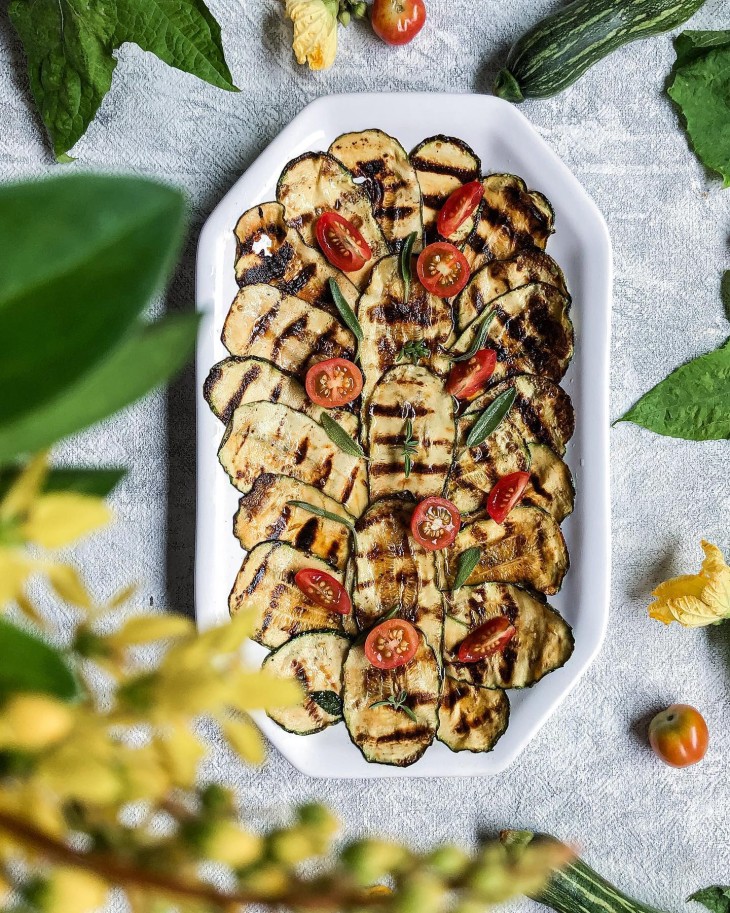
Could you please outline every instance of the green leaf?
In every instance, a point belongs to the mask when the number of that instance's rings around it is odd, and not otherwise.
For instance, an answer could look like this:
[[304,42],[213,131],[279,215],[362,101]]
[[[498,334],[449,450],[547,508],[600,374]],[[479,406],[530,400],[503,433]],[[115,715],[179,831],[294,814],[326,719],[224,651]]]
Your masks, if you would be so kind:
[[685,122],[690,143],[701,162],[708,168],[722,175],[725,187],[730,187],[730,118],[728,114],[728,100],[730,96],[730,31],[706,32],[690,32],[682,33],[675,41],[677,56],[668,93],[679,108]]
[[721,286],[721,297],[727,319],[730,320],[730,271],[726,271],[722,279]]
[[72,700],[79,696],[79,687],[75,678],[60,652],[43,641],[0,618],[0,700],[16,693],[44,693],[66,701]]
[[361,446],[347,433],[343,427],[333,419],[326,412],[322,412],[320,419],[320,423],[327,435],[337,447],[345,453],[352,456],[366,460],[368,459]]
[[482,318],[478,318],[481,322],[477,333],[472,344],[464,354],[457,356],[450,356],[451,362],[460,362],[469,361],[477,352],[483,348],[488,334],[491,323],[496,313],[496,310],[491,310]]
[[458,558],[456,575],[452,588],[453,592],[465,584],[478,564],[481,558],[481,548],[474,546],[461,553]]
[[339,694],[333,691],[312,691],[310,696],[325,712],[334,717],[342,716],[343,709],[342,700]]
[[357,341],[359,351],[359,344],[363,341],[364,337],[361,326],[355,314],[341,292],[338,284],[333,277],[328,280],[331,295],[335,305],[344,323],[353,334]]
[[167,381],[187,362],[195,341],[199,314],[170,315],[152,325],[140,325],[101,363],[51,402],[10,424],[0,427],[0,465],[9,463],[22,454],[43,448],[124,408]]
[[407,359],[417,363],[421,359],[426,358],[431,354],[427,344],[424,340],[410,340],[403,345],[397,356],[396,362],[400,362]]
[[405,240],[401,249],[399,260],[399,266],[400,272],[404,285],[404,302],[409,302],[412,280],[412,253],[415,242],[417,238],[417,233],[413,231]]
[[708,354],[701,356],[678,368],[646,394],[618,421],[630,421],[662,435],[689,440],[717,440],[730,439],[730,338],[723,346]]
[[304,510],[314,515],[343,525],[353,532],[355,531],[354,523],[342,517],[306,502],[294,500],[285,502],[290,506],[294,506]]
[[466,440],[466,446],[470,448],[479,446],[495,430],[511,409],[516,397],[516,390],[511,388],[498,396],[482,413],[471,428]]
[[695,901],[703,905],[713,913],[730,913],[730,887],[716,886],[713,886],[697,891],[688,898],[689,901]]
[[178,191],[141,179],[94,176],[72,176],[60,179],[0,187],[0,248],[13,253],[5,258],[0,276],[0,429],[52,400],[100,362],[137,323],[137,318],[164,281],[178,255],[184,224],[184,199]]
[[[127,474],[127,470],[120,468],[60,468],[50,470],[45,480],[43,491],[48,492],[70,492],[101,497],[109,495],[112,491]],[[21,467],[8,467],[4,469],[0,468],[0,500],[3,497],[22,471]]]

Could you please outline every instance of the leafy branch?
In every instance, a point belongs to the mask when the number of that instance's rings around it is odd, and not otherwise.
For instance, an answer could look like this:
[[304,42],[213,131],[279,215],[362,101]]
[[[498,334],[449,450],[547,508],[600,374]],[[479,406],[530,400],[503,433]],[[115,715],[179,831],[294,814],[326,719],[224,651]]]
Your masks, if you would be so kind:
[[407,705],[408,698],[408,694],[404,689],[396,695],[393,695],[386,699],[375,702],[369,705],[371,709],[383,706],[390,706],[393,710],[405,713],[412,721],[417,723],[418,719],[414,711]]

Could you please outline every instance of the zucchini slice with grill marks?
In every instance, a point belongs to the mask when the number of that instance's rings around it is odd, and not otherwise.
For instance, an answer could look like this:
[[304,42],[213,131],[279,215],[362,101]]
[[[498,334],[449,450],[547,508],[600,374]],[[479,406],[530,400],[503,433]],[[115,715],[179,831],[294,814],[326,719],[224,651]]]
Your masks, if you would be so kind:
[[297,571],[305,569],[315,569],[329,574],[342,584],[343,576],[318,558],[299,551],[282,542],[266,542],[258,545],[247,555],[238,574],[229,598],[229,609],[232,616],[243,610],[254,609],[256,614],[256,622],[252,638],[264,646],[275,649],[296,635],[308,631],[321,630],[344,631],[344,616],[335,612],[330,612],[312,602],[299,590],[294,581]]
[[298,297],[335,315],[337,311],[330,292],[329,279],[335,279],[349,305],[355,309],[359,291],[346,276],[330,264],[318,249],[307,246],[297,232],[287,226],[283,207],[279,203],[271,202],[254,207],[242,215],[235,229],[237,244],[236,277],[240,286],[268,283],[280,289],[283,294]]
[[[439,135],[425,140],[411,152],[410,159],[416,171],[423,198],[423,220],[428,240],[433,241],[437,237],[436,222],[438,214],[451,193],[462,185],[479,179],[481,174],[481,161],[474,151],[464,142],[456,138]],[[456,234],[449,239],[452,243],[459,244],[469,236],[474,226],[474,217],[464,223]]]
[[303,688],[304,694],[300,703],[292,707],[268,711],[267,715],[286,731],[300,735],[313,734],[341,721],[342,717],[341,683],[342,667],[350,645],[349,639],[344,635],[329,631],[319,631],[298,635],[271,653],[264,661],[262,669],[280,678],[297,681]]
[[507,729],[510,710],[509,701],[504,691],[475,687],[448,677],[444,678],[438,714],[439,720],[437,739],[445,744],[454,752],[465,751],[476,753],[491,751]]
[[245,493],[251,489],[259,475],[268,472],[292,477],[312,486],[338,501],[354,516],[359,516],[368,504],[366,460],[345,453],[332,442],[320,425],[310,418],[281,404],[259,402],[240,406],[235,412],[228,426],[219,451],[219,460],[237,489]]
[[405,239],[415,231],[417,238],[414,250],[421,250],[423,234],[421,192],[416,173],[402,145],[394,138],[380,130],[372,129],[342,135],[330,146],[329,153],[339,160],[356,178],[365,178],[364,186],[370,198],[374,215],[386,239],[394,251],[399,251]]
[[301,501],[340,517],[352,525],[353,519],[340,503],[325,495],[317,489],[290,477],[265,473],[257,478],[250,492],[240,499],[238,510],[234,518],[234,533],[244,549],[250,550],[261,541],[284,541],[303,551],[311,553],[339,570],[344,570],[351,548],[351,533],[345,525],[313,514],[305,509],[290,505],[289,501]]
[[398,616],[411,622],[421,630],[436,656],[440,658],[444,613],[443,598],[436,581],[437,568],[435,554],[421,547],[410,534],[410,521],[415,502],[398,498],[387,498],[372,503],[358,521],[354,562],[355,567],[353,597],[355,616],[360,628],[369,628],[387,613],[400,606]]
[[349,280],[360,288],[366,283],[375,262],[391,252],[375,218],[369,196],[362,186],[355,183],[352,173],[339,161],[331,155],[324,153],[306,153],[286,165],[280,177],[277,188],[277,201],[284,206],[287,225],[298,232],[306,244],[313,248],[317,247],[315,229],[318,218],[325,212],[335,211],[350,222],[360,233],[371,249],[372,257],[361,270],[348,273]]
[[449,583],[453,585],[458,556],[471,547],[478,547],[481,552],[480,560],[466,583],[476,584],[489,581],[522,585],[549,595],[558,592],[569,567],[568,551],[559,526],[549,514],[539,508],[518,506],[511,511],[503,523],[499,524],[489,518],[474,521],[461,529],[453,545],[445,551]]
[[460,330],[464,329],[484,311],[489,309],[490,302],[514,289],[537,282],[555,287],[567,297],[569,297],[564,275],[560,267],[552,257],[538,248],[532,247],[520,251],[508,260],[497,260],[489,262],[473,275],[469,283],[455,303],[456,322]]
[[575,499],[575,489],[569,466],[547,445],[531,443],[528,447],[531,457],[530,480],[521,500],[521,505],[539,507],[551,514],[556,522],[560,523],[573,512]]
[[[495,583],[484,583],[478,586],[466,586],[450,595],[444,634],[444,657],[447,674],[459,680],[481,688],[523,688],[533,685],[549,673],[563,666],[572,655],[574,644],[571,628],[553,608],[518,587]],[[503,651],[477,663],[458,663],[458,649],[470,630],[474,630],[491,618],[504,615],[516,629],[516,634]]]
[[[390,369],[376,386],[368,408],[369,418],[368,438],[370,459],[369,474],[371,500],[409,491],[417,500],[441,494],[452,462],[456,429],[453,399],[445,392],[442,380],[425,368],[409,365],[401,365]],[[409,449],[410,473],[405,476],[406,449]],[[412,442],[408,447],[407,434],[409,421]]]
[[469,413],[481,412],[491,404],[497,396],[512,388],[516,389],[516,398],[508,417],[515,425],[526,442],[546,444],[562,456],[575,428],[575,415],[569,395],[559,386],[547,378],[530,375],[519,375],[491,387],[469,404]]
[[[356,644],[351,647],[343,668],[343,715],[350,737],[367,761],[403,767],[413,764],[421,757],[434,739],[438,723],[437,711],[441,684],[438,664],[433,651],[421,636],[418,652],[409,663],[394,670],[386,671],[376,669],[366,658],[363,646]],[[416,717],[415,721],[405,712],[388,705],[373,707],[374,703],[399,697],[405,691],[405,703]]]

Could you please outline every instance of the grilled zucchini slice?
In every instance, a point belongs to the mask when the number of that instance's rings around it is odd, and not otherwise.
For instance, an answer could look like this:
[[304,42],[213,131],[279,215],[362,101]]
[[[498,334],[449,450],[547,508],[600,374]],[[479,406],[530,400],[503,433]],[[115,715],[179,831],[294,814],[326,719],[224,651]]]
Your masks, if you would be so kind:
[[490,322],[485,344],[496,350],[498,359],[491,381],[496,382],[518,374],[533,374],[547,377],[557,382],[564,376],[574,352],[574,330],[569,315],[570,300],[555,287],[538,282],[511,291],[492,301],[489,306],[461,335],[453,347],[453,352],[460,355],[470,350],[485,320]]
[[439,723],[436,737],[453,751],[488,752],[492,750],[508,727],[510,708],[509,701],[504,691],[475,687],[448,677],[444,678],[438,713]]
[[[451,594],[444,635],[444,657],[447,674],[459,680],[481,688],[524,688],[533,685],[549,673],[563,666],[572,655],[574,644],[571,628],[553,608],[518,587],[495,583],[484,583],[478,586],[466,586]],[[503,651],[477,663],[463,664],[458,662],[458,649],[467,634],[496,615],[505,615],[516,629],[516,635]]]
[[[454,401],[444,390],[443,382],[426,368],[409,365],[401,365],[390,369],[375,388],[369,407],[370,496],[372,500],[408,491],[417,499],[441,494],[451,465],[455,436]],[[410,473],[406,478],[404,456],[409,421],[411,430]]]
[[370,281],[358,303],[358,317],[364,336],[360,351],[361,362],[365,378],[362,402],[367,403],[375,385],[388,368],[396,364],[402,356],[403,347],[410,342],[424,343],[428,354],[420,361],[439,374],[447,374],[450,365],[443,352],[452,340],[453,331],[452,309],[448,302],[430,294],[414,276],[408,301],[404,301],[404,286],[396,255],[382,260],[374,267]]
[[342,135],[330,146],[329,153],[339,160],[355,177],[365,179],[364,186],[370,198],[374,215],[386,240],[394,251],[400,251],[404,240],[415,231],[417,236],[415,251],[421,250],[423,234],[421,192],[416,173],[405,150],[397,140],[380,130],[372,129]]
[[374,263],[391,252],[374,216],[369,196],[363,187],[355,183],[352,173],[339,161],[331,155],[324,153],[306,153],[291,162],[284,169],[277,185],[277,201],[284,206],[286,223],[298,232],[306,244],[313,248],[317,247],[315,229],[317,220],[324,212],[335,211],[354,225],[368,244],[372,253],[372,258],[361,270],[348,273],[348,277],[358,288],[362,288],[368,279]]
[[553,258],[539,248],[533,247],[520,251],[508,260],[499,260],[488,263],[473,275],[468,285],[460,295],[455,306],[456,320],[459,330],[463,330],[485,310],[490,310],[489,305],[497,298],[517,288],[539,282],[556,288],[569,298],[564,275],[560,267]]
[[329,631],[317,631],[296,636],[271,653],[264,661],[262,669],[283,679],[295,680],[302,686],[304,693],[300,703],[292,707],[268,711],[267,715],[286,731],[300,735],[312,735],[342,720],[341,681],[342,667],[350,645],[349,639],[341,634]]
[[319,250],[307,246],[298,233],[286,225],[284,207],[272,201],[250,209],[240,219],[235,230],[237,242],[236,277],[240,287],[265,283],[274,285],[285,295],[296,296],[335,315],[337,310],[330,294],[329,279],[335,279],[348,303],[354,310],[359,292],[349,279],[329,263]]
[[436,656],[440,658],[444,613],[443,598],[436,581],[437,568],[435,554],[421,547],[410,534],[410,521],[415,502],[399,498],[386,498],[372,504],[357,522],[353,598],[355,617],[361,629],[369,628],[385,614],[399,607],[398,616],[411,622],[421,630]]
[[468,239],[464,251],[473,273],[492,260],[504,260],[513,256],[520,250],[532,247],[544,249],[550,236],[554,230],[554,212],[550,203],[540,192],[529,191],[523,179],[511,174],[493,174],[483,179],[484,196],[473,232]]
[[350,553],[351,534],[346,525],[313,514],[303,509],[289,504],[290,501],[301,501],[340,517],[347,523],[353,524],[353,519],[340,504],[317,489],[290,477],[265,473],[257,478],[250,492],[240,499],[238,510],[234,518],[234,533],[243,548],[249,550],[262,541],[281,541],[289,543],[299,550],[311,553],[339,570],[344,570]]
[[258,545],[248,553],[238,574],[229,598],[229,609],[232,616],[243,610],[255,609],[256,621],[252,638],[265,647],[275,649],[296,635],[308,631],[323,630],[343,632],[343,616],[316,605],[301,592],[293,581],[298,570],[313,569],[326,572],[342,583],[343,576],[321,560],[295,549],[283,542],[266,542]]
[[501,525],[490,519],[478,520],[462,527],[452,547],[445,551],[448,580],[453,584],[458,556],[471,547],[479,547],[482,557],[466,583],[475,584],[490,581],[522,585],[549,595],[558,592],[569,566],[568,551],[559,526],[549,514],[539,508],[518,506],[512,510]]
[[330,439],[320,425],[310,418],[281,404],[259,402],[239,406],[228,426],[218,454],[220,462],[237,488],[244,493],[249,492],[259,475],[267,472],[289,476],[314,487],[339,502],[354,516],[359,516],[366,507],[368,498],[366,460],[342,452]]
[[[422,637],[418,651],[411,662],[394,670],[382,671],[372,666],[365,656],[364,648],[356,643],[351,647],[343,668],[343,715],[350,737],[369,762],[405,767],[416,762],[433,741],[438,725],[437,712],[441,682],[438,663],[432,650]],[[407,695],[407,705],[417,718],[413,720],[405,712],[386,706],[372,707],[374,703],[398,696],[403,692]]]
[[574,511],[575,490],[571,473],[569,467],[555,452],[545,445],[532,443],[528,447],[531,459],[530,472],[530,480],[521,500],[522,505],[541,508],[549,513],[559,524]]
[[[410,158],[416,172],[421,189],[423,201],[423,221],[427,236],[427,240],[432,241],[437,237],[436,224],[438,213],[452,192],[465,184],[479,179],[481,174],[481,162],[475,152],[464,142],[456,138],[439,135],[425,140],[411,152]],[[454,243],[458,244],[464,241],[473,230],[474,218],[468,220],[450,240]]]
[[518,375],[489,388],[486,392],[471,402],[468,413],[481,412],[491,404],[497,396],[512,388],[516,389],[516,397],[508,417],[515,425],[526,442],[546,444],[563,457],[568,442],[574,433],[575,425],[574,411],[569,395],[550,379],[531,375]]

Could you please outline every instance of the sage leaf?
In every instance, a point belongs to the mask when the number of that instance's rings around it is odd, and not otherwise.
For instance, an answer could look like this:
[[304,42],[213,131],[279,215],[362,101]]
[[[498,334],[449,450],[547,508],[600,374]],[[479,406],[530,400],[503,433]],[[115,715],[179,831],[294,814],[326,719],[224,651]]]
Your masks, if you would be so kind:
[[491,323],[495,315],[496,311],[492,309],[485,317],[480,325],[479,330],[472,344],[464,354],[457,356],[450,356],[451,362],[460,362],[469,361],[477,352],[483,348],[488,334]]
[[730,913],[730,887],[726,886],[713,886],[699,890],[691,895],[688,900],[700,903],[713,913]]
[[479,563],[482,554],[480,547],[474,546],[461,553],[457,561],[457,569],[452,589],[452,591],[457,590],[467,582],[472,573]]
[[293,500],[289,500],[286,505],[297,507],[314,515],[340,524],[345,526],[353,532],[355,531],[354,522],[348,520],[342,517],[303,501]]
[[342,700],[339,694],[333,691],[327,690],[310,692],[310,696],[318,706],[331,716],[336,717],[341,717],[343,712]]
[[409,302],[412,280],[412,254],[414,245],[417,238],[417,232],[412,232],[404,241],[400,252],[399,263],[400,274],[404,284],[404,302]]
[[328,280],[331,295],[334,303],[346,327],[352,332],[356,339],[358,344],[357,349],[364,338],[362,328],[355,314],[342,293],[337,282],[333,277]]
[[494,431],[509,412],[516,398],[516,390],[511,388],[498,396],[482,413],[471,428],[466,440],[467,449],[478,446]]
[[320,423],[330,440],[338,446],[344,453],[362,459],[369,460],[359,443],[350,436],[340,424],[324,411],[320,418]]
[[[469,626],[466,622],[454,615],[450,613],[446,613],[446,617],[456,623],[465,628],[469,628]],[[453,588],[456,589],[456,587]]]
[[15,693],[30,692],[47,694],[65,701],[72,701],[80,695],[78,682],[61,653],[52,646],[3,619],[0,619],[0,655],[2,659],[0,666],[0,701]]
[[[93,468],[54,468],[49,471],[44,481],[42,492],[69,492],[100,497],[107,497],[126,475],[126,469],[118,468],[99,469]],[[0,470],[0,501],[19,476],[22,470],[20,467],[8,467]]]

